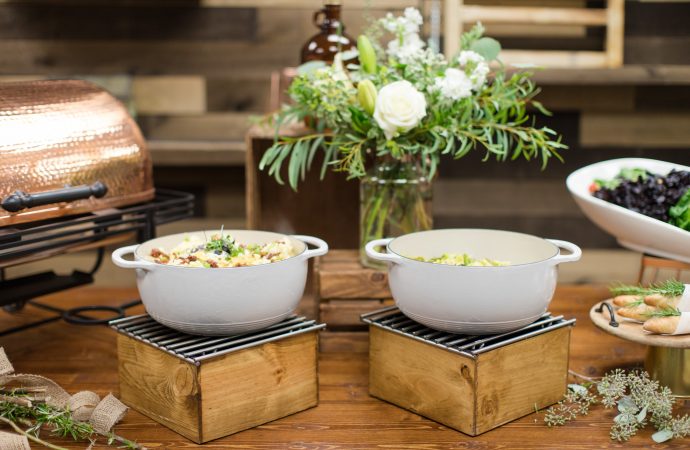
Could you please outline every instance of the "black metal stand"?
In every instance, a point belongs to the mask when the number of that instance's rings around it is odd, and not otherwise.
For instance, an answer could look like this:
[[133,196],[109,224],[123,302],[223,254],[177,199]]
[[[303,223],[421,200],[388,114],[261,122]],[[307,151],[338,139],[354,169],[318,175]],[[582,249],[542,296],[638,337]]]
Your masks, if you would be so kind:
[[[47,252],[58,253],[63,249],[89,244],[94,245],[108,238],[135,233],[139,243],[155,237],[156,226],[193,216],[194,198],[191,194],[157,188],[155,199],[148,203],[123,208],[113,209],[37,223],[26,224],[0,230],[0,264]],[[117,307],[100,305],[79,307],[67,310],[37,302],[33,299],[41,296],[93,283],[94,275],[101,266],[104,256],[104,248],[99,246],[96,260],[92,268],[87,272],[76,270],[67,275],[59,275],[51,271],[10,279],[5,278],[5,271],[0,268],[0,305],[7,313],[21,311],[27,304],[56,313],[57,315],[6,330],[0,332],[0,337],[62,319],[72,324],[85,325],[104,324],[111,320],[124,317],[126,309],[139,304],[139,300],[128,302]],[[97,319],[84,314],[89,311],[110,311],[116,316],[106,319]]]

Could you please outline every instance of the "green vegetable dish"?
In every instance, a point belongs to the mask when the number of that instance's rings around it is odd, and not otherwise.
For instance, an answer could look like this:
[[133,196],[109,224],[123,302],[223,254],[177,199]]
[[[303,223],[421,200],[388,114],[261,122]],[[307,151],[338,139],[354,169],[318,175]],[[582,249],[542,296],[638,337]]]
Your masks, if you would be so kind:
[[460,254],[453,254],[445,253],[439,257],[429,258],[420,257],[412,258],[418,261],[449,265],[461,266],[484,267],[497,267],[510,265],[509,262],[495,260],[486,258],[476,259],[466,253]]

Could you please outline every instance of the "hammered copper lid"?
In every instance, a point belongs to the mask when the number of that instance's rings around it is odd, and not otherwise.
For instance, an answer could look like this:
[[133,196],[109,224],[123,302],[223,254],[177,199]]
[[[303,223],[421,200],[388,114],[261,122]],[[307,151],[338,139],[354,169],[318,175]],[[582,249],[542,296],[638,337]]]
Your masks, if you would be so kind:
[[142,134],[122,104],[106,91],[89,82],[77,80],[55,80],[0,84],[0,201],[18,191],[23,194],[32,194],[78,186],[93,185],[98,182],[107,185],[107,194],[101,199],[90,198],[67,202],[30,207],[17,212],[10,212],[0,207],[0,226],[138,202],[153,198],[152,165]]

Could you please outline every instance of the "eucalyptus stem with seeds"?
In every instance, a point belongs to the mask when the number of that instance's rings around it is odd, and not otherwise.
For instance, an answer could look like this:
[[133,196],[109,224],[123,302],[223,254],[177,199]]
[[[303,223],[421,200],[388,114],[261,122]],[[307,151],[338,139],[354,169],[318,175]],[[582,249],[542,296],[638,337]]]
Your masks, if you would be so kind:
[[549,426],[562,426],[582,415],[588,415],[591,406],[601,404],[607,408],[617,408],[619,414],[615,417],[610,433],[611,439],[621,442],[629,440],[641,429],[651,424],[657,430],[651,438],[658,443],[672,439],[690,436],[690,419],[689,415],[673,416],[673,409],[676,399],[670,389],[662,386],[656,381],[651,379],[647,373],[642,371],[625,371],[617,369],[608,373],[599,380],[574,374],[588,380],[586,384],[570,384],[564,399],[547,410],[543,421]]

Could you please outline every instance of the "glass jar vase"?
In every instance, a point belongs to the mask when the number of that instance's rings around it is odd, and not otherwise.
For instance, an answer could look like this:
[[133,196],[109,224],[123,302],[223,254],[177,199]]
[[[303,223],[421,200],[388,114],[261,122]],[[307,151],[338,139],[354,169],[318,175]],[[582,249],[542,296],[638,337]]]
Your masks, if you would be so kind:
[[369,259],[364,252],[364,246],[371,240],[389,237],[394,237],[418,231],[428,230],[432,228],[431,202],[432,198],[432,183],[424,174],[418,162],[390,160],[383,160],[376,163],[360,181],[360,261],[365,266],[378,269],[386,268],[385,263]]

